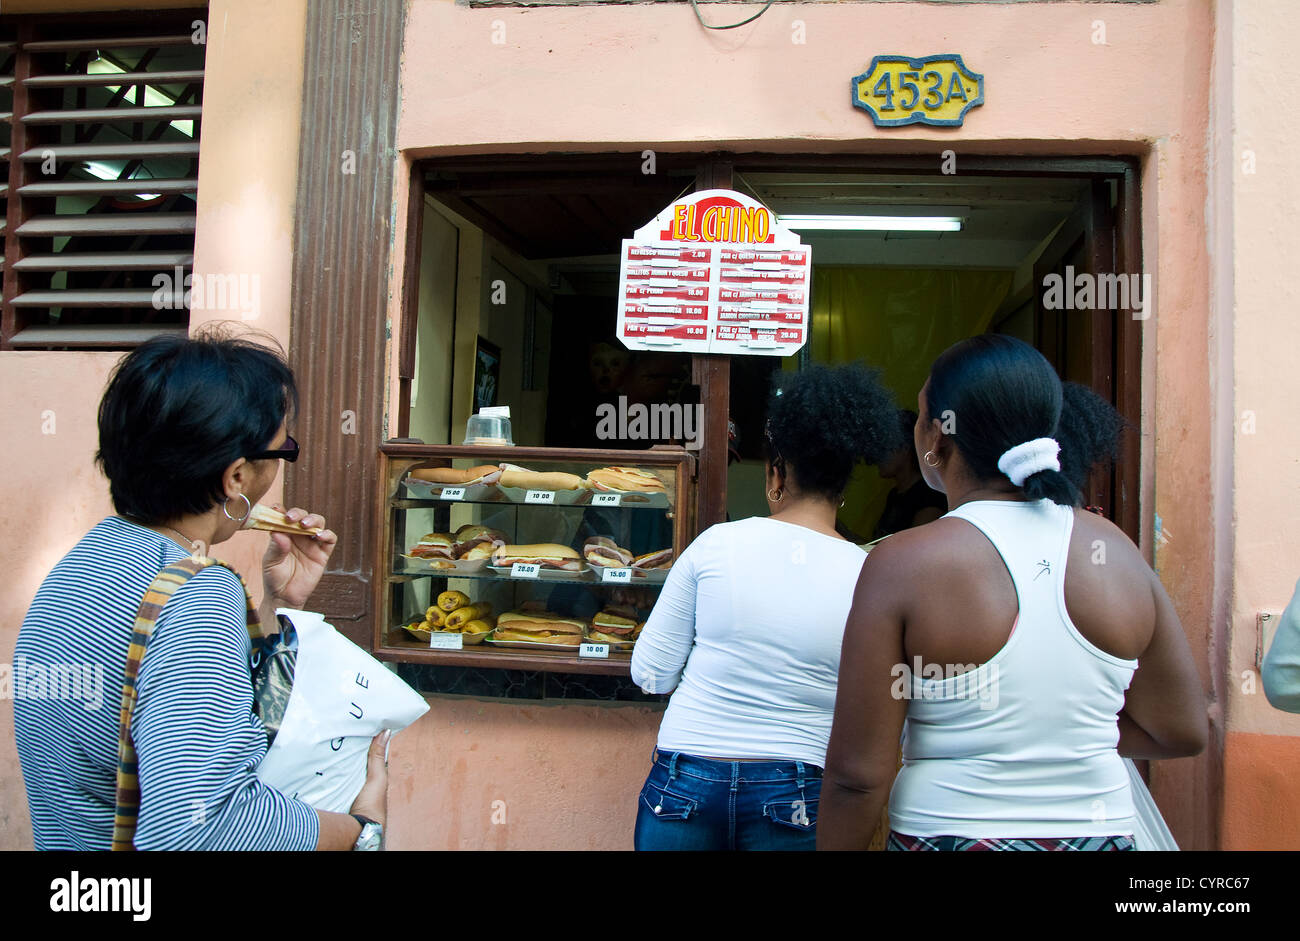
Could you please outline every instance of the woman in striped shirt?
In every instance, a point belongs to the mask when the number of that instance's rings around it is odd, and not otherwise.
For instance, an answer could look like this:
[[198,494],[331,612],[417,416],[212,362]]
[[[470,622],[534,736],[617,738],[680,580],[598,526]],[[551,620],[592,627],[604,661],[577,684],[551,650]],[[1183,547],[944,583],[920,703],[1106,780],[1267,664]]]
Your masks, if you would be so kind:
[[[279,356],[254,342],[213,335],[158,338],[139,347],[119,362],[99,407],[99,463],[108,479],[116,514],[97,524],[45,578],[24,621],[14,653],[15,731],[37,850],[107,850],[113,833],[120,694],[134,618],[144,593],[160,569],[192,554],[202,554],[233,535],[276,479],[281,459],[295,460],[299,451],[284,424],[297,396],[293,374]],[[364,825],[355,815],[321,812],[260,782],[255,770],[267,750],[266,731],[253,709],[244,590],[239,577],[223,567],[210,565],[182,586],[163,609],[137,679],[138,698],[131,724],[142,793],[135,842],[137,849],[279,850],[350,849]],[[274,624],[276,607],[302,608],[319,580],[338,537],[326,529],[316,537],[273,534],[263,564],[262,623]],[[384,824],[387,780],[381,739],[375,739],[366,784],[352,809],[356,815]],[[325,520],[294,507],[289,518],[323,528]]]

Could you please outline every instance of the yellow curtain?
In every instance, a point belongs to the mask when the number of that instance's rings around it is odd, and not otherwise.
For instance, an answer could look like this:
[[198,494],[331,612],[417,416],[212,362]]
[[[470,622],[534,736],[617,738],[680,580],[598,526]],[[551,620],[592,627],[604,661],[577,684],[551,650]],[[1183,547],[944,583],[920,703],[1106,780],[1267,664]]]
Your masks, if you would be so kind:
[[[916,398],[934,359],[955,341],[987,331],[992,318],[1010,291],[1014,272],[1001,270],[816,266],[813,273],[810,349],[813,361],[834,364],[860,359],[880,369],[882,378],[900,407],[916,410]],[[850,484],[839,519],[865,538],[870,538],[892,483],[881,479],[873,467],[859,468]],[[796,356],[784,363],[787,369],[797,368]]]

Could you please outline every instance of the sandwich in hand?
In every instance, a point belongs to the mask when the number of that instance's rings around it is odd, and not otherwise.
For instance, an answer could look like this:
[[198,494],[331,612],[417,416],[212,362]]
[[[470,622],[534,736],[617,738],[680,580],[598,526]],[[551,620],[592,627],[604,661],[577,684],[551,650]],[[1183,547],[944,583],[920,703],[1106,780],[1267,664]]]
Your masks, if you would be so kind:
[[550,543],[523,545],[500,545],[494,551],[491,558],[491,565],[495,567],[509,567],[516,563],[536,563],[543,567],[575,572],[584,570],[586,567],[578,553],[568,546]]
[[616,614],[607,609],[599,612],[593,616],[588,626],[587,635],[588,642],[614,644],[634,642],[638,629],[638,623],[635,619]]
[[674,549],[668,548],[658,551],[644,554],[635,558],[631,564],[631,568],[639,570],[662,570],[671,568],[673,561]]
[[654,474],[635,467],[611,466],[591,471],[587,476],[587,481],[594,490],[605,491],[653,493],[663,493],[666,489],[662,480]]
[[555,644],[578,647],[583,641],[584,622],[547,611],[521,610],[504,613],[498,616],[493,639],[500,641],[520,641],[536,643]]
[[244,528],[295,535],[317,536],[323,531],[321,527],[306,527],[299,523],[292,521],[283,511],[260,504],[252,505],[244,524]]
[[586,560],[591,565],[601,567],[625,567],[630,565],[634,557],[629,551],[616,545],[613,540],[602,536],[594,536],[585,541],[583,554]]

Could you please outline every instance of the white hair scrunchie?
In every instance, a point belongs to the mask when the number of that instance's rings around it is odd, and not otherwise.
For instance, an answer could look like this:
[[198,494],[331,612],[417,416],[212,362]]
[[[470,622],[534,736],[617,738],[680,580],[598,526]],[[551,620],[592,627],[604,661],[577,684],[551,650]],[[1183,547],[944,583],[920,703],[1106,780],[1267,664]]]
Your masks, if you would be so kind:
[[998,460],[998,467],[1011,481],[1015,486],[1020,487],[1029,476],[1044,470],[1060,471],[1058,442],[1051,438],[1044,437],[1032,440],[1008,449]]

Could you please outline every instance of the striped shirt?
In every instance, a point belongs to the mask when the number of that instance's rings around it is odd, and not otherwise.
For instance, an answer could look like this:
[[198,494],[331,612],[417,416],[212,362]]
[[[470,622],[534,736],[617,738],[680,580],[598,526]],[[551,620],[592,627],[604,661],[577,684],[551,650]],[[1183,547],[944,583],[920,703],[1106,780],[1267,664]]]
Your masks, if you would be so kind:
[[[132,734],[137,753],[142,797],[136,839],[138,849],[313,850],[320,825],[314,809],[260,782],[255,772],[267,749],[265,728],[253,712],[244,595],[238,577],[222,567],[212,565],[179,589],[164,607],[140,670]],[[38,591],[19,632],[12,673],[15,736],[27,792],[35,845],[40,850],[93,850],[109,848],[113,827],[119,715],[126,656],[135,615],[146,589],[161,568],[188,555],[177,543],[116,516],[96,525],[54,568]]]

